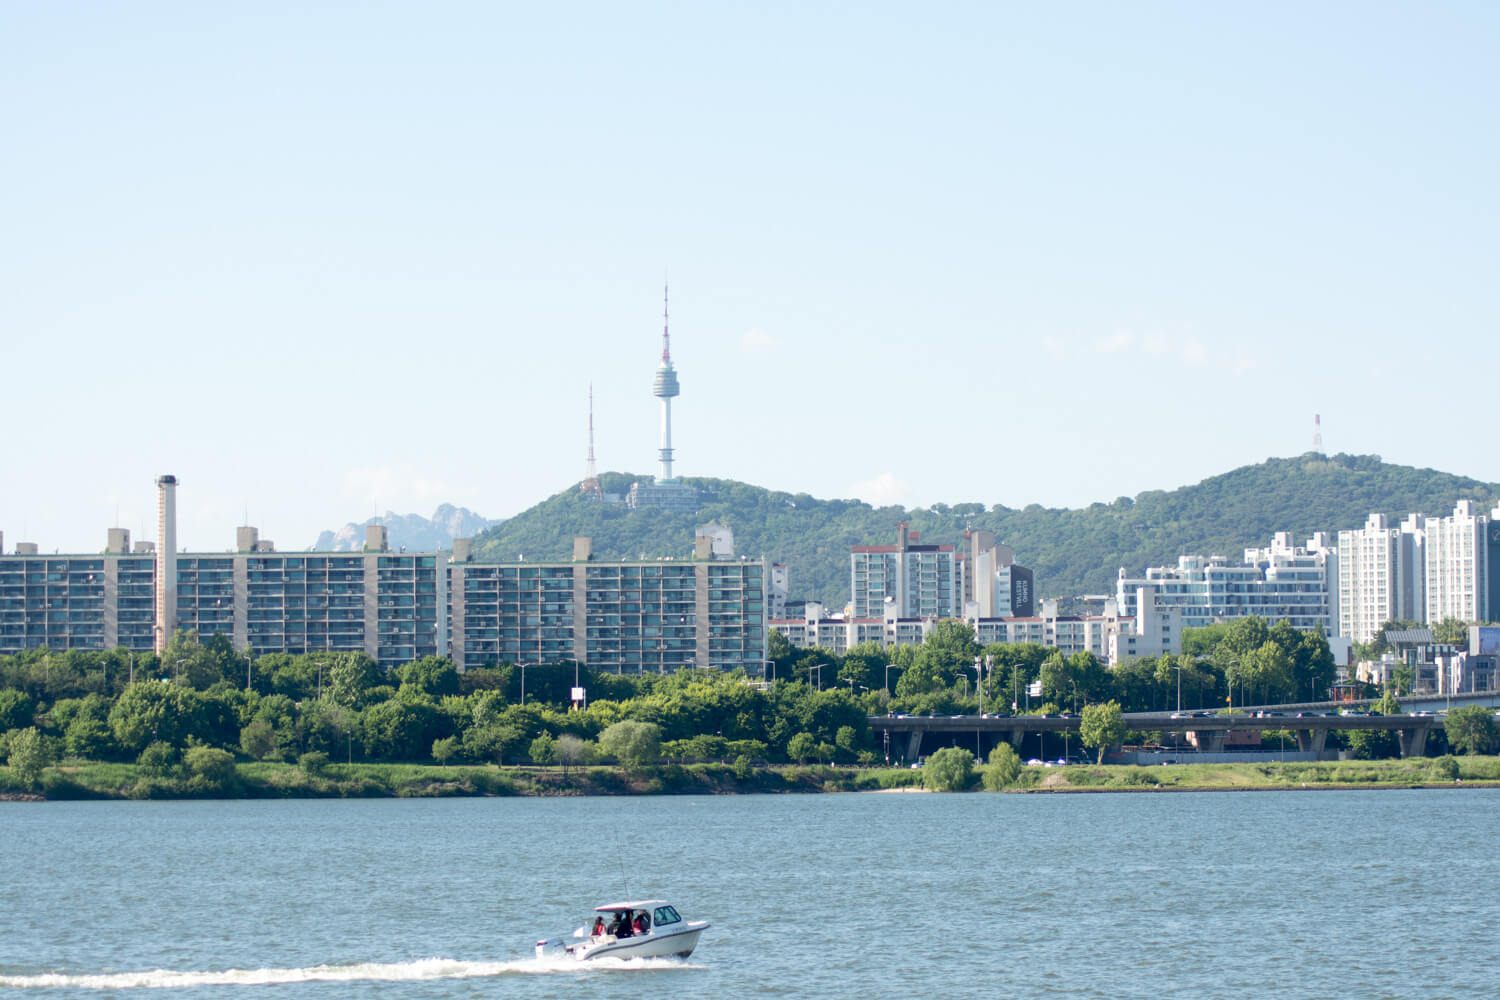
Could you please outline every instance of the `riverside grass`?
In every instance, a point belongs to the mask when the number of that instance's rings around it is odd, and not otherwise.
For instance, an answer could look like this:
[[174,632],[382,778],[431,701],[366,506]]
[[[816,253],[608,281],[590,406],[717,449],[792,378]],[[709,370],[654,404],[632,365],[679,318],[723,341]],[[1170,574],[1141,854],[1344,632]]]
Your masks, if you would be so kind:
[[[920,790],[921,770],[817,765],[760,767],[741,773],[726,763],[664,764],[631,772],[608,766],[562,768],[394,764],[324,764],[313,771],[292,763],[239,763],[226,781],[214,786],[176,773],[154,773],[140,765],[69,760],[45,768],[39,789],[23,789],[8,767],[0,767],[0,795],[10,799],[116,799],[533,796],[814,793]],[[1026,767],[1001,793],[1052,793],[1438,787],[1500,787],[1500,756],[1465,756],[1402,760],[1138,765],[1076,765],[1052,768]],[[971,790],[977,791],[986,765],[976,767]]]

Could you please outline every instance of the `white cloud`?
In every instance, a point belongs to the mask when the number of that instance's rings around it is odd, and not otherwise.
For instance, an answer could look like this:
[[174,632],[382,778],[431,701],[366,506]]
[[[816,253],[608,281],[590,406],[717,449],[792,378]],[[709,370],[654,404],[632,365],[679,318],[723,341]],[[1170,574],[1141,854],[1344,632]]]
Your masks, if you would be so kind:
[[869,479],[854,483],[850,488],[851,495],[874,506],[880,506],[903,503],[910,492],[908,484],[896,477],[893,473],[886,470]]
[[1131,349],[1135,345],[1136,339],[1134,334],[1129,331],[1121,330],[1101,340],[1095,341],[1094,350],[1098,353],[1120,353]]
[[1208,359],[1208,353],[1206,348],[1201,342],[1191,341],[1182,346],[1180,353],[1183,359],[1189,363],[1198,364],[1206,363]]
[[779,349],[780,344],[778,340],[762,329],[752,328],[745,332],[741,340],[741,348],[744,353],[754,355],[771,353]]
[[1168,353],[1171,349],[1171,345],[1167,338],[1154,334],[1149,334],[1143,337],[1141,346],[1143,351],[1152,355],[1160,355]]

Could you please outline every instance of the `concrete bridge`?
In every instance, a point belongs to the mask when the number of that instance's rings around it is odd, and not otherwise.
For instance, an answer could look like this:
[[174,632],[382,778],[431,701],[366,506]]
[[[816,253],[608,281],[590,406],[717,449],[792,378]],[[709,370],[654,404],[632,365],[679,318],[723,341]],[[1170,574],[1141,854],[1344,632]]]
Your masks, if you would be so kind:
[[[1212,752],[1222,752],[1229,731],[1288,730],[1295,734],[1299,750],[1322,753],[1330,730],[1393,730],[1398,734],[1403,757],[1423,756],[1428,732],[1442,720],[1432,713],[1402,714],[1388,716],[1316,714],[1311,710],[1296,714],[1244,714],[1222,715],[1214,712],[1182,713],[1152,712],[1123,714],[1125,726],[1132,730],[1194,733],[1201,749]],[[918,760],[925,735],[943,735],[963,747],[967,741],[959,738],[973,734],[976,756],[982,758],[984,742],[994,745],[1004,738],[1020,750],[1027,734],[1079,733],[1081,719],[1071,716],[923,716],[889,715],[869,717],[869,722],[878,739],[885,738],[892,742],[906,738],[906,760]]]

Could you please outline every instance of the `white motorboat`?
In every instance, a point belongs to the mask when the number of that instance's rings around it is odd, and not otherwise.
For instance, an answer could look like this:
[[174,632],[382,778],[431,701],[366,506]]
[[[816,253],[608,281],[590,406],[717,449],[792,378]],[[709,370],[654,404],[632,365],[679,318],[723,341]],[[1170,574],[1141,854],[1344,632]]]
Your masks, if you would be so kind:
[[571,942],[563,938],[539,940],[534,948],[538,959],[568,956],[580,961],[601,958],[629,959],[651,957],[686,957],[692,953],[703,931],[711,925],[705,921],[684,921],[676,909],[666,901],[658,899],[612,903],[594,908],[596,916],[590,925],[576,928]]

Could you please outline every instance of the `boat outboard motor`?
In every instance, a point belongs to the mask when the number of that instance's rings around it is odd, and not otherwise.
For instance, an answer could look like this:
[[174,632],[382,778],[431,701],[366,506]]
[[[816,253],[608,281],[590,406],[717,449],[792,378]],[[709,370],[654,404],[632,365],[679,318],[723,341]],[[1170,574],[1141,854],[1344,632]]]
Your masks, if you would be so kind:
[[567,954],[568,948],[564,940],[560,938],[537,940],[535,947],[535,955],[537,959],[560,958]]

